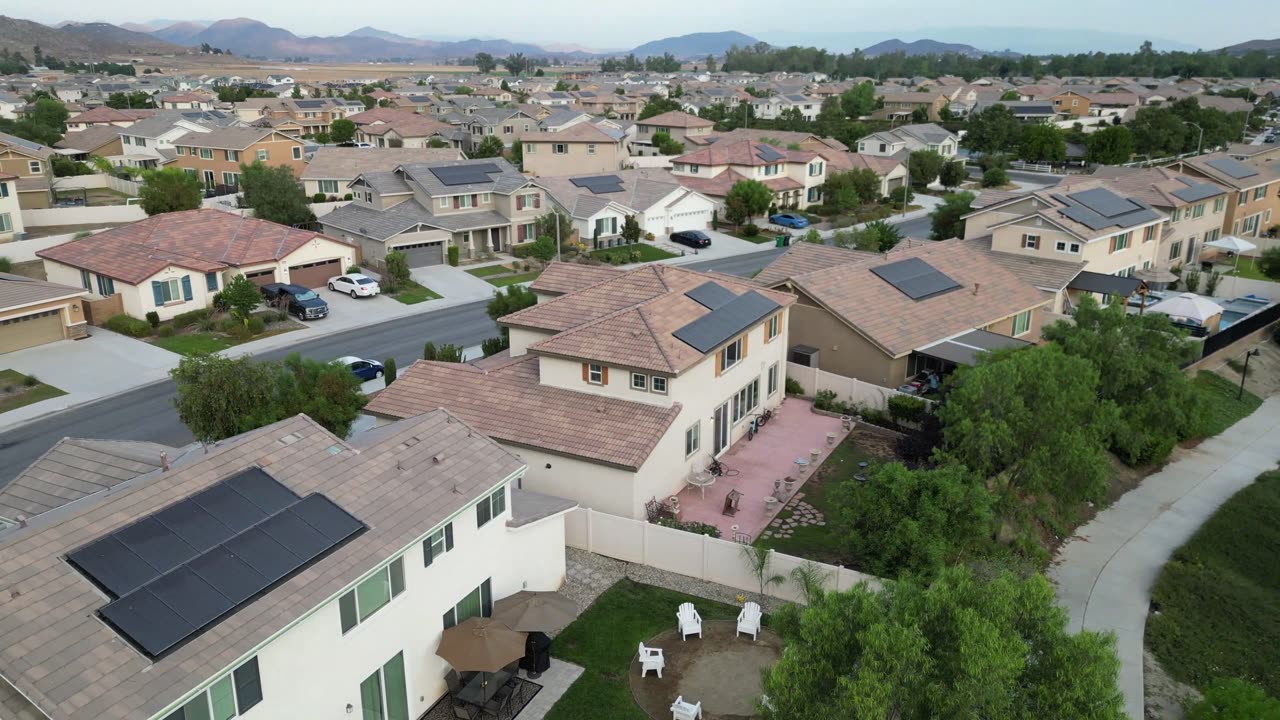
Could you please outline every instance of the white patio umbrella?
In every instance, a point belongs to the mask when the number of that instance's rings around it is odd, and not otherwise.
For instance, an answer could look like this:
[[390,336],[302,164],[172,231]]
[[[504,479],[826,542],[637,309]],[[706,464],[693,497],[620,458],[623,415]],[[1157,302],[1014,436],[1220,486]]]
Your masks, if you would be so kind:
[[1164,314],[1174,317],[1190,319],[1203,326],[1213,317],[1221,314],[1224,310],[1220,305],[1205,297],[1191,293],[1182,293],[1161,301],[1148,308],[1147,312]]
[[1258,248],[1255,244],[1241,238],[1234,236],[1228,235],[1209,242],[1204,243],[1204,247],[1211,247],[1224,250],[1235,253],[1235,262],[1233,270],[1232,286],[1233,292],[1238,276],[1238,263],[1240,255],[1246,252]]

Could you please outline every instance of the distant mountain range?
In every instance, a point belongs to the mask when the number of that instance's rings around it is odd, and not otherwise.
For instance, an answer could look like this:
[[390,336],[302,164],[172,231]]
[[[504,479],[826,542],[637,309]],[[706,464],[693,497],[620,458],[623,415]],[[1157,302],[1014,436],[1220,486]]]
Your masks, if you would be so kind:
[[643,44],[630,51],[639,58],[653,56],[661,56],[668,53],[683,59],[701,59],[710,54],[720,56],[732,46],[745,47],[761,42],[754,37],[735,31],[709,32],[695,33],[661,39]]
[[1280,53],[1280,38],[1269,40],[1257,39],[1244,42],[1229,46],[1221,50],[1231,55],[1241,55],[1255,51],[1264,51],[1268,56]]
[[1175,50],[1191,51],[1197,49],[1193,45],[1163,38],[1130,33],[1066,28],[1002,27],[973,27],[928,28],[908,31],[853,31],[768,30],[754,33],[759,38],[774,45],[793,45],[821,47],[833,52],[845,52],[872,47],[888,36],[907,41],[945,39],[983,50],[994,51],[1007,49],[1022,54],[1067,54],[1083,52],[1134,52],[1146,40],[1150,40],[1156,50],[1166,51]]
[[135,32],[106,23],[64,23],[57,28],[26,20],[0,16],[0,46],[23,54],[28,60],[32,60],[32,48],[38,44],[44,54],[64,60],[100,59],[104,55],[129,55],[168,54],[185,51],[185,49],[145,33]]
[[863,52],[868,58],[886,54],[901,53],[910,56],[951,53],[979,57],[987,53],[970,45],[957,43],[947,43],[924,39],[908,42],[895,38],[863,48]]

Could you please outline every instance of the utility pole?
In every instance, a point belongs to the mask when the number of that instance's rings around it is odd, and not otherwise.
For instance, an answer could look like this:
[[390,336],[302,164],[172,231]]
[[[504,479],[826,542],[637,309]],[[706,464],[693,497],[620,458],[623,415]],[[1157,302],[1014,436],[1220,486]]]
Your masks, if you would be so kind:
[[1190,125],[1197,128],[1199,131],[1199,136],[1196,154],[1200,155],[1202,150],[1203,132],[1203,128],[1199,125],[1193,122],[1187,121],[1183,121],[1183,125]]
[[1245,381],[1247,375],[1250,357],[1261,355],[1261,350],[1256,348],[1247,352],[1245,356],[1245,362],[1241,374],[1241,379],[1237,399],[1238,401],[1242,399]]
[[908,198],[911,192],[910,163],[910,151],[907,155],[906,168],[907,172],[904,186],[902,215],[904,216],[907,212]]

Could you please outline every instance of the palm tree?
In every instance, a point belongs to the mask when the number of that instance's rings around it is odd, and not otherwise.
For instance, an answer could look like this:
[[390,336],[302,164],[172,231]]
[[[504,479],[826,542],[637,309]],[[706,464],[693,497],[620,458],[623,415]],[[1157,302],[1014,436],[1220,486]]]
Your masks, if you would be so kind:
[[754,577],[758,580],[761,597],[766,596],[766,591],[768,587],[785,583],[785,577],[779,574],[769,574],[773,550],[762,546],[742,545],[742,553]]
[[791,579],[799,588],[805,600],[805,605],[811,605],[818,601],[825,594],[827,582],[832,575],[831,571],[823,569],[820,565],[812,561],[807,560],[800,565],[793,569],[790,574]]

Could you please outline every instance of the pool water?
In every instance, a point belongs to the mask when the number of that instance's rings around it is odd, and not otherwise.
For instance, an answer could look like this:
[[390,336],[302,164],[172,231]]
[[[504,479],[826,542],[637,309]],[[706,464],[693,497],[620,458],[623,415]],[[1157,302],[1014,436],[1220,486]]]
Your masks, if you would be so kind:
[[1224,330],[1236,322],[1248,315],[1249,314],[1232,310],[1224,310],[1221,315],[1221,319],[1219,325],[1219,331]]

